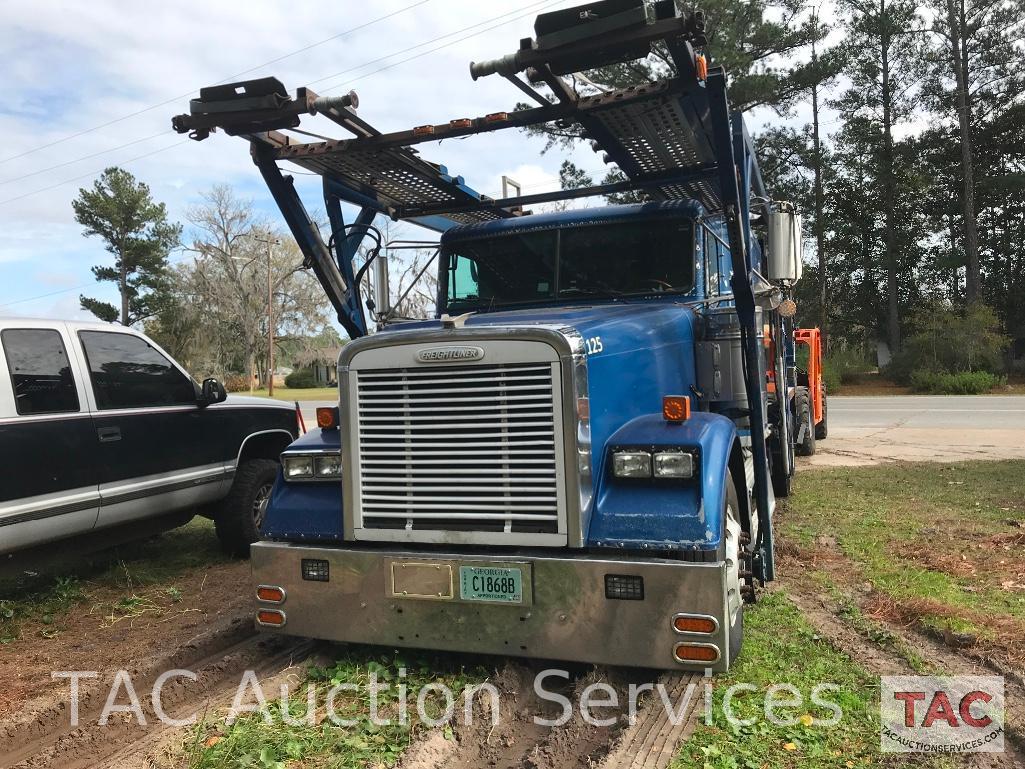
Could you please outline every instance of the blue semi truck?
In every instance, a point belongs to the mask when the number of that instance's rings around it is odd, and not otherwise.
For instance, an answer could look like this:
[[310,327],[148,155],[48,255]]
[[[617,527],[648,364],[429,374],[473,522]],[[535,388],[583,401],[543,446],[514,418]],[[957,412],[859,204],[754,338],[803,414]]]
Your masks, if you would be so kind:
[[[286,450],[258,543],[252,546],[256,620],[269,631],[340,641],[674,669],[726,669],[741,651],[744,606],[774,574],[772,520],[776,497],[789,494],[795,441],[808,426],[796,424],[792,288],[800,276],[800,217],[790,204],[773,201],[764,188],[744,121],[727,107],[725,71],[706,62],[703,18],[668,1],[607,0],[541,15],[515,54],[470,66],[474,79],[498,73],[538,105],[383,134],[356,114],[357,96],[323,97],[301,87],[293,97],[273,78],[205,88],[173,126],[200,141],[216,129],[245,138],[274,199],[350,337],[338,361],[339,407]],[[551,122],[577,126],[624,180],[536,195],[491,199],[413,149],[423,143]],[[439,282],[435,320],[402,320],[387,288],[388,245],[372,222],[380,215],[441,233],[431,265]],[[616,91],[570,87],[566,75],[648,55],[656,47],[674,63],[666,80]],[[321,175],[330,234],[325,238],[308,213],[281,163]],[[531,214],[526,205],[638,191],[643,202]],[[314,140],[291,129],[316,114],[348,130],[351,138]],[[359,287],[372,277],[375,297],[367,301]]]

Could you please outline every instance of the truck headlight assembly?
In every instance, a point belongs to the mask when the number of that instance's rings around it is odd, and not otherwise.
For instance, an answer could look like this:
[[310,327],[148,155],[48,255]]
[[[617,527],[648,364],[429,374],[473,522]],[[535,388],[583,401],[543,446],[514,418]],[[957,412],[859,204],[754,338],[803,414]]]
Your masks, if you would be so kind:
[[653,462],[654,478],[671,478],[688,479],[694,477],[694,458],[691,453],[683,451],[662,451],[653,454]]
[[314,458],[311,456],[287,456],[282,458],[283,469],[283,473],[286,480],[308,479],[313,477],[314,473]]
[[650,478],[652,474],[652,456],[649,451],[621,450],[613,452],[613,475],[618,478]]
[[307,480],[336,481],[342,477],[342,464],[340,452],[333,452],[327,451],[305,454],[284,454],[281,458],[283,469],[283,474],[286,481],[303,481]]

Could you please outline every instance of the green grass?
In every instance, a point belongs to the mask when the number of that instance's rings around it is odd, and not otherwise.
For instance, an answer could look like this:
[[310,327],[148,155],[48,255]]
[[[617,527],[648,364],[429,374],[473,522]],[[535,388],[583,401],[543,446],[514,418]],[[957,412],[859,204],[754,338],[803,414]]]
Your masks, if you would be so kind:
[[[288,401],[303,401],[318,400],[337,401],[339,396],[338,387],[327,387],[295,389],[275,386],[273,399]],[[266,388],[253,390],[253,396],[268,397],[268,392]],[[238,395],[249,395],[248,391],[239,391]]]
[[[447,684],[457,701],[466,686],[483,681],[487,671],[474,664],[463,668],[454,656],[412,652],[383,653],[378,649],[355,646],[346,648],[330,667],[309,667],[298,686],[292,686],[288,700],[270,700],[278,694],[267,692],[268,706],[259,714],[245,714],[229,725],[223,719],[209,720],[194,727],[186,745],[186,758],[191,769],[217,769],[239,767],[282,769],[287,766],[344,768],[394,766],[417,732],[425,727],[418,723],[416,697],[425,683]],[[355,691],[344,690],[335,701],[335,717],[351,721],[351,725],[338,724],[319,713],[313,726],[303,721],[307,710],[307,684],[316,688],[315,702],[325,709],[328,691],[339,684],[357,687]],[[368,687],[371,674],[390,687],[377,695],[378,719],[391,721],[386,726],[372,722]],[[444,702],[432,697],[425,700],[426,715],[438,719],[444,712]],[[399,714],[398,684],[407,686],[408,722],[402,723]],[[451,729],[445,726],[444,736],[452,738]]]
[[845,562],[841,566],[824,564],[824,581],[840,588],[867,584],[874,594],[888,599],[895,608],[912,607],[924,627],[970,633],[994,641],[1011,623],[1025,628],[1025,589],[1015,586],[1015,574],[1020,572],[1019,546],[1004,546],[1001,538],[1025,533],[1011,524],[1025,520],[1022,477],[1025,463],[1017,461],[946,464],[904,464],[881,467],[823,469],[799,474],[780,521],[782,536],[797,547],[799,559],[821,547],[823,535],[833,539]]
[[[672,765],[673,769],[785,769],[808,766],[839,769],[879,765],[879,680],[819,637],[782,592],[765,595],[757,604],[746,608],[744,649],[728,674],[715,679],[712,725],[705,724],[704,717],[691,739],[684,744]],[[788,684],[799,692],[803,702],[799,706],[777,708],[777,714],[797,722],[790,726],[775,725],[765,715],[765,704],[771,685]],[[834,703],[842,710],[837,724],[830,726],[818,723],[835,715],[828,709],[811,703],[814,687],[826,683],[837,685],[837,690],[821,692],[819,699]],[[723,707],[724,695],[733,684],[751,684],[755,690],[738,690],[730,705],[735,718],[756,720],[751,726],[733,726],[726,717]],[[916,764],[922,766],[946,766],[941,760]],[[785,692],[775,696],[779,700],[791,696]]]
[[162,586],[160,599],[175,603],[182,601],[181,589],[170,583],[188,570],[211,563],[222,563],[229,560],[219,549],[212,522],[204,518],[196,518],[187,525],[151,538],[96,552],[67,567],[61,574],[35,577],[29,580],[0,582],[0,644],[9,644],[24,636],[26,630],[42,638],[53,638],[61,631],[61,621],[74,607],[93,602],[98,593],[112,590],[123,594],[110,605],[101,607],[108,621],[140,616],[156,609],[153,595],[140,595]]

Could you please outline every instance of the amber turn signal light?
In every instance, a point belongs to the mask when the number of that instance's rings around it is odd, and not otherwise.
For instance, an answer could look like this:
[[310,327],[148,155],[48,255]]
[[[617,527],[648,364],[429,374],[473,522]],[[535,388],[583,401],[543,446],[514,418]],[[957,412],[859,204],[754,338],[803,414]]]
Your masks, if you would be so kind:
[[338,411],[337,407],[318,407],[316,410],[317,424],[322,429],[335,429],[338,425]]
[[279,627],[284,625],[286,620],[284,612],[277,610],[272,610],[264,609],[257,612],[257,621],[259,625]]
[[693,644],[679,643],[674,648],[673,654],[677,661],[684,662],[704,662],[709,663],[716,662],[720,656],[719,650],[714,646],[703,644]]
[[676,631],[682,633],[694,633],[711,634],[715,632],[717,628],[717,624],[714,618],[688,615],[677,615],[673,620],[673,626]]
[[283,603],[285,599],[285,592],[281,587],[262,585],[257,588],[257,596],[260,601],[275,603]]
[[662,412],[664,419],[669,422],[677,423],[685,421],[690,418],[690,401],[688,396],[663,396]]
[[707,79],[708,71],[708,65],[705,56],[699,54],[695,56],[695,67],[697,78],[703,81]]

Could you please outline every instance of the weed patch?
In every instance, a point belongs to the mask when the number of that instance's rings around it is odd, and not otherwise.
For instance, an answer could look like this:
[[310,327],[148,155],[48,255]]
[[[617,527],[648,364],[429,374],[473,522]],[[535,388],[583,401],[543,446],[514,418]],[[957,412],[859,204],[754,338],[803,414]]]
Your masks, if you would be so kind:
[[[370,766],[393,766],[418,732],[427,728],[419,722],[416,707],[401,708],[400,685],[412,694],[411,699],[428,684],[444,684],[457,698],[467,686],[483,681],[487,672],[478,665],[461,666],[454,657],[426,653],[400,652],[385,653],[362,647],[349,647],[331,667],[309,667],[291,697],[270,701],[259,713],[247,714],[228,724],[225,719],[210,720],[195,727],[186,747],[189,766],[193,769],[219,769],[226,766],[250,766],[265,769],[282,769],[287,766],[356,768]],[[335,718],[328,718],[326,707],[315,710],[311,720],[308,716],[308,686],[312,688],[314,702],[324,705],[332,688],[340,693],[331,701]],[[426,716],[439,719],[447,706],[434,691],[425,700]],[[372,679],[389,688],[378,690],[374,713],[368,693]],[[445,738],[452,739],[451,729],[443,727]],[[268,699],[278,693],[266,692]]]

